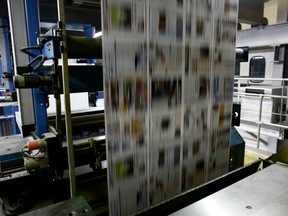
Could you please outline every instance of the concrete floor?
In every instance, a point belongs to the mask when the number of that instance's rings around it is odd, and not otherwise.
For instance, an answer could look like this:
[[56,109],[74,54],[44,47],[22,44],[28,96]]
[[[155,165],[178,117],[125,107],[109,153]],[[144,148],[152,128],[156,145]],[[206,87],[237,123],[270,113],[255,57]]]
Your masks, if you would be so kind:
[[247,150],[245,150],[244,166],[245,165],[249,164],[259,159],[263,159],[263,160],[269,157],[269,156],[258,153],[253,151]]

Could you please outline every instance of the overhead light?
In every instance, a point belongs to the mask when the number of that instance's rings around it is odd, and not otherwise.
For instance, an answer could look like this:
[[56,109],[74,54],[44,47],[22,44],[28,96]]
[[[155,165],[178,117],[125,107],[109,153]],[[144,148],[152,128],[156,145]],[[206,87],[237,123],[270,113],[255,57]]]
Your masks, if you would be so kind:
[[98,31],[100,32],[95,33],[94,38],[97,38],[102,36],[102,31]]

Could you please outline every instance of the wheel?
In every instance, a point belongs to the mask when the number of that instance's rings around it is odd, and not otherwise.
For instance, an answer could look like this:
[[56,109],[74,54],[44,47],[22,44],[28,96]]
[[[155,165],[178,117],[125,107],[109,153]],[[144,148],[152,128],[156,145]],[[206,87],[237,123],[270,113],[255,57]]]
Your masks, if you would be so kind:
[[2,201],[2,206],[1,204],[2,210],[2,212],[6,215],[7,215],[11,216],[20,214],[25,212],[29,210],[35,204],[35,200],[33,198],[32,194],[27,190],[25,191],[15,192],[4,197],[1,197]]

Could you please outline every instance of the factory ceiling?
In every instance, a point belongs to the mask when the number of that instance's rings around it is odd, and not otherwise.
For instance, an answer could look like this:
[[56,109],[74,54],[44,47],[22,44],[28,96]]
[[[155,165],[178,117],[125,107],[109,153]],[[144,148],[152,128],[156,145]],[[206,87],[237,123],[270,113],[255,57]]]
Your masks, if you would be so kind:
[[[90,24],[95,26],[96,30],[101,30],[101,15],[100,0],[68,0],[66,6],[66,22],[70,23],[83,24]],[[43,22],[53,22],[57,21],[57,0],[40,0],[39,2],[40,20]],[[8,1],[2,0],[0,2],[0,17],[8,17],[7,2]]]
[[[79,24],[90,24],[96,27],[96,31],[101,30],[101,17],[100,0],[66,0],[66,20],[68,23]],[[240,0],[239,3],[239,21],[244,23],[255,24],[263,22],[263,16],[264,0]],[[55,0],[39,0],[40,21],[45,22],[55,22],[57,19],[57,11],[56,7],[57,1]],[[0,0],[0,17],[8,17],[7,6],[7,0]]]

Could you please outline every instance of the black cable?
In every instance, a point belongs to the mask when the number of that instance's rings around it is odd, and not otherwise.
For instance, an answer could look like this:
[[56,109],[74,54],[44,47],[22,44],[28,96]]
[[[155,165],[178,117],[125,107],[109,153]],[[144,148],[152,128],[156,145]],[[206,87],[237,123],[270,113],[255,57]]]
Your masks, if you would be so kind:
[[28,154],[27,151],[24,151],[24,147],[25,148],[28,146],[24,145],[21,150],[23,155],[30,158],[37,160],[44,159],[46,155],[46,149],[43,155],[39,157],[36,156],[41,152],[41,149],[37,150],[39,151],[33,155]]
[[31,46],[29,47],[24,47],[20,49],[22,52],[30,56],[35,57],[36,57],[36,55],[31,53],[30,51],[29,53],[29,50],[34,49],[40,49],[41,51],[42,47],[40,46]]
[[36,62],[37,60],[41,59],[39,63],[34,67],[32,69],[33,71],[37,71],[43,64],[45,60],[45,56],[42,54],[40,55],[39,55],[34,58],[29,62],[27,66],[30,67],[32,67],[32,64]]

